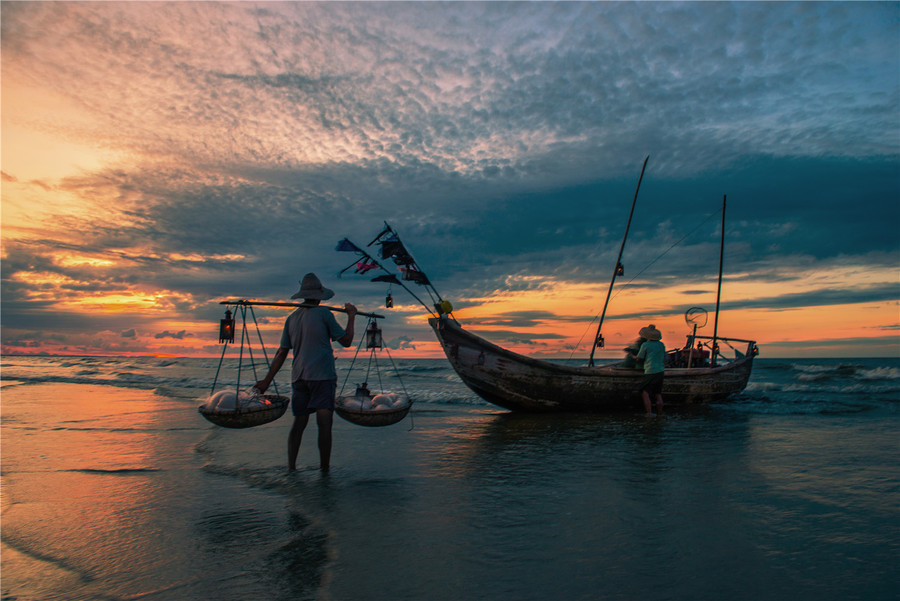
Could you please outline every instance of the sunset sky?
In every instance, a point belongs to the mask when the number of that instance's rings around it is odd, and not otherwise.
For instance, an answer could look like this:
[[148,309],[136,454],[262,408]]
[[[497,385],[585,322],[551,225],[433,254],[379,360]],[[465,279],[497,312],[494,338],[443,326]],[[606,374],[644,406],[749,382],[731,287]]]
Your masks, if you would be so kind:
[[[900,7],[899,3],[284,3],[2,2],[2,353],[215,355],[223,298],[287,300],[310,270],[338,293],[329,303],[385,313],[384,335],[401,356],[439,356],[422,308],[395,286],[393,310],[383,307],[388,285],[352,273],[336,276],[354,257],[334,250],[344,236],[364,247],[388,222],[396,228],[463,325],[512,350],[543,357],[588,356],[643,160],[649,156],[619,279],[604,324],[607,360],[649,323],[659,326],[669,347],[684,343],[688,307],[715,308],[722,197],[728,198],[720,335],[759,340],[762,358],[900,356]],[[276,345],[285,309],[259,309],[268,344]]]

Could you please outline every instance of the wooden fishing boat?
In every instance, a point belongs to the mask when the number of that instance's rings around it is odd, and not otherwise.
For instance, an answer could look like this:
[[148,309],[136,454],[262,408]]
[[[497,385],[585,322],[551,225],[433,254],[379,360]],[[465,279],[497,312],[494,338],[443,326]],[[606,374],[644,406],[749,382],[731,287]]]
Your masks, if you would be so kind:
[[[467,386],[486,401],[510,410],[531,412],[554,411],[615,411],[639,408],[641,404],[640,386],[643,376],[642,370],[624,366],[624,362],[598,366],[594,365],[594,351],[604,345],[601,329],[616,278],[624,273],[621,261],[641,183],[647,163],[645,159],[638,182],[624,234],[587,366],[576,366],[533,358],[510,351],[464,329],[452,314],[452,305],[441,297],[391,226],[385,223],[385,228],[369,245],[382,244],[381,259],[389,258],[399,265],[405,280],[411,280],[427,290],[433,302],[431,308],[394,275],[378,276],[372,280],[403,286],[431,315],[428,321],[452,367]],[[721,400],[745,390],[758,349],[755,341],[720,337],[717,332],[723,265],[725,221],[725,198],[722,200],[722,235],[714,332],[712,336],[698,336],[695,309],[702,313],[702,328],[706,323],[706,310],[691,308],[685,314],[687,322],[694,327],[684,347],[668,352],[662,394],[666,404],[694,404]],[[337,251],[353,251],[362,259],[343,271],[357,266],[357,272],[380,268],[390,274],[375,258],[345,238],[338,243]],[[720,351],[720,342],[733,349],[733,358],[726,357]],[[388,293],[387,306],[393,305]]]
[[[506,409],[531,412],[550,411],[609,411],[626,410],[640,407],[641,397],[639,388],[643,375],[642,370],[625,367],[620,363],[602,366],[574,366],[531,358],[505,349],[463,329],[456,321],[446,314],[428,320],[451,365],[465,384],[483,399]],[[734,360],[714,367],[679,367],[666,369],[662,395],[667,404],[687,404],[717,401],[744,390],[750,377],[756,346],[754,341],[719,338],[719,342],[746,345],[746,352],[738,352]],[[696,336],[697,340],[709,338]]]

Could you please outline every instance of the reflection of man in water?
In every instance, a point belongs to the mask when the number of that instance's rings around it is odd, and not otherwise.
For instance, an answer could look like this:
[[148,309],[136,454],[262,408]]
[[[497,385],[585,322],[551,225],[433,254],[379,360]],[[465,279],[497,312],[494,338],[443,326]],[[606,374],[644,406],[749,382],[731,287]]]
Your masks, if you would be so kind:
[[[312,413],[316,413],[321,470],[328,471],[332,444],[332,428],[337,376],[331,342],[336,341],[345,347],[351,346],[354,334],[354,324],[357,308],[348,302],[344,307],[348,315],[347,329],[340,327],[331,311],[323,307],[300,307],[286,319],[279,348],[274,357],[268,374],[254,386],[262,392],[266,390],[283,364],[289,351],[293,349],[292,374],[292,409],[295,419],[288,438],[288,466],[290,470],[296,470],[296,462],[304,430]],[[316,305],[334,296],[334,291],[323,287],[316,275],[309,272],[301,282],[301,289],[290,298],[302,298],[304,304]]]
[[646,414],[652,417],[651,395],[655,398],[658,413],[662,413],[663,401],[661,392],[664,378],[665,354],[665,347],[661,340],[661,333],[653,324],[641,329],[639,333],[640,337],[646,339],[637,354],[632,356],[638,361],[643,361],[644,375],[641,385],[641,391]]

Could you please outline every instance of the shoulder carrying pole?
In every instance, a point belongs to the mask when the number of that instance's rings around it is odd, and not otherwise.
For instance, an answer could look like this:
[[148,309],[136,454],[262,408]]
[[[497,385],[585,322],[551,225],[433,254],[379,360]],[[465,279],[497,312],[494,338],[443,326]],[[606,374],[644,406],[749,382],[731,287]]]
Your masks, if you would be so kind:
[[[327,309],[333,312],[337,312],[346,313],[347,311],[342,307],[337,307],[299,303],[281,302],[259,301],[237,299],[235,300],[227,300],[219,302],[223,305],[244,306],[264,306],[287,307],[319,307]],[[358,311],[357,315],[365,317],[385,319],[386,318],[382,315]]]

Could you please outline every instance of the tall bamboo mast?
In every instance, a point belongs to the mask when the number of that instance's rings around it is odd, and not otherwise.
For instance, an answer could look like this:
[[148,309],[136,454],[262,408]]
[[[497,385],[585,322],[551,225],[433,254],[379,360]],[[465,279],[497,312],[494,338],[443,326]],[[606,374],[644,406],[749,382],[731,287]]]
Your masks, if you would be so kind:
[[717,332],[721,292],[723,269],[724,246],[725,238],[725,219],[726,201],[727,195],[723,195],[722,217],[721,230],[720,254],[717,299],[714,325],[713,342],[711,352],[711,366],[715,368],[717,360]]
[[594,354],[596,349],[602,338],[601,333],[604,318],[611,297],[611,293],[617,276],[620,270],[622,257],[634,211],[639,190],[646,166],[649,159],[649,154],[643,163],[641,173],[638,181],[625,231],[611,279],[608,292],[598,325],[597,331],[591,351],[588,366],[591,367],[594,365]]

